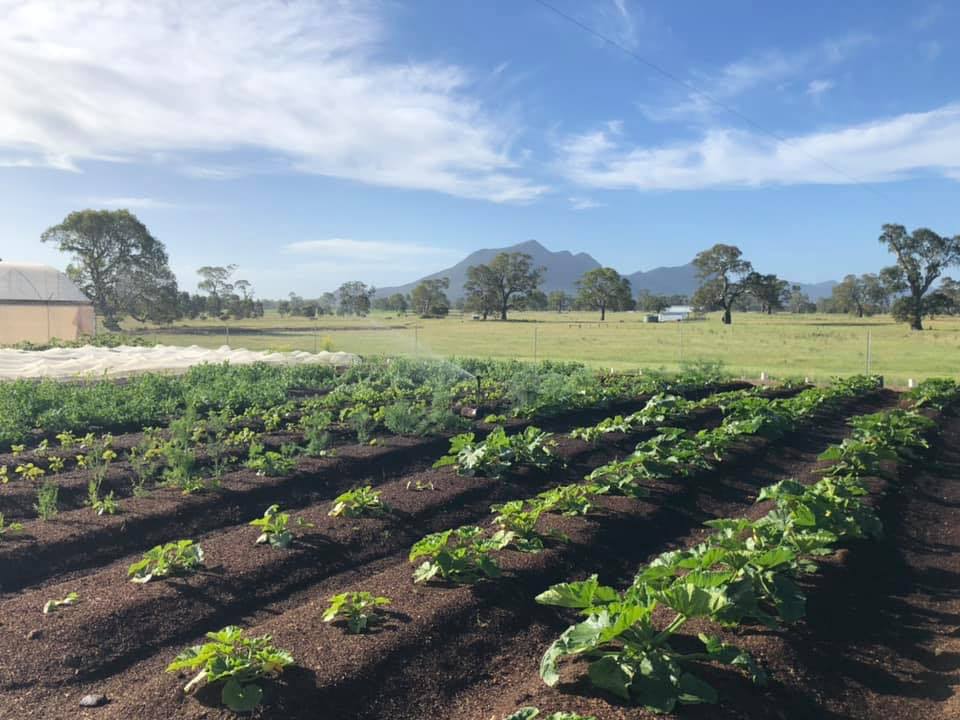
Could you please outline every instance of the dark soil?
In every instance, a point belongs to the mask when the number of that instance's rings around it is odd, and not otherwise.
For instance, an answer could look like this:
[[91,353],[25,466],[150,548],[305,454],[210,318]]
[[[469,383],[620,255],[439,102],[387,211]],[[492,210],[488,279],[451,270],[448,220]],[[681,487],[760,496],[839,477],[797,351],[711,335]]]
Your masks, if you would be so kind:
[[[823,415],[812,427],[774,443],[752,439],[719,471],[685,481],[657,483],[650,499],[602,498],[603,513],[586,518],[549,518],[572,539],[535,556],[507,551],[503,561],[506,577],[494,583],[455,588],[412,586],[404,549],[424,533],[465,522],[487,522],[489,502],[530,494],[545,486],[578,477],[637,440],[620,438],[595,450],[575,441],[564,441],[560,449],[573,462],[565,477],[526,475],[505,484],[456,478],[448,471],[395,472],[377,482],[396,511],[386,518],[355,521],[329,520],[324,515],[336,486],[345,489],[358,477],[326,478],[323,494],[305,493],[289,505],[317,524],[287,552],[251,547],[254,530],[245,526],[249,512],[198,525],[211,532],[200,539],[208,553],[209,571],[192,577],[138,587],[125,581],[125,565],[148,545],[142,536],[126,541],[123,530],[115,530],[112,565],[94,551],[85,567],[101,566],[97,571],[26,589],[0,604],[0,688],[4,693],[0,717],[205,718],[229,717],[220,708],[204,705],[205,695],[183,699],[177,690],[178,679],[162,672],[174,654],[209,629],[235,622],[271,634],[297,658],[297,667],[284,674],[281,686],[268,688],[269,702],[259,716],[279,718],[367,718],[498,718],[501,708],[542,692],[535,670],[541,651],[565,625],[553,610],[532,604],[532,597],[550,583],[596,571],[612,583],[629,576],[639,562],[669,546],[692,541],[703,519],[747,511],[760,486],[787,476],[809,477],[820,451],[846,433],[844,417],[892,406],[897,397],[888,392]],[[365,589],[392,597],[388,624],[370,636],[356,637],[319,621],[327,596],[349,589]],[[40,615],[36,604],[78,588],[83,602],[50,616]],[[105,692],[112,700],[104,709],[80,710],[77,703],[86,692]],[[164,518],[180,532],[196,521],[180,522],[185,502],[171,507]],[[438,490],[416,493],[404,488],[411,478],[434,482]],[[635,709],[611,716],[608,706],[598,718],[643,717]],[[284,497],[295,496],[285,484]]]

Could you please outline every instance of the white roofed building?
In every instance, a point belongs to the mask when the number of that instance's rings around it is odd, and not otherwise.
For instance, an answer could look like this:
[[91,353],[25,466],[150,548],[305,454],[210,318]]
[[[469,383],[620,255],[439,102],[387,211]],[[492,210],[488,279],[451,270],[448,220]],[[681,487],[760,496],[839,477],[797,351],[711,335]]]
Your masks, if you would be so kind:
[[8,345],[26,341],[36,343],[45,343],[55,338],[62,340],[77,340],[83,335],[92,335],[95,330],[95,315],[92,303],[64,273],[45,265],[31,264],[0,261],[0,345]]

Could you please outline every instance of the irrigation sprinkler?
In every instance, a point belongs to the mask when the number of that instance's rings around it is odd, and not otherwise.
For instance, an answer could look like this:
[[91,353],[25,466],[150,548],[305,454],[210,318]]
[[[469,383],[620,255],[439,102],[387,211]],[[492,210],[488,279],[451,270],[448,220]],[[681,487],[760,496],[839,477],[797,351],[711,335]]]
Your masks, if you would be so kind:
[[477,375],[476,378],[476,404],[478,411],[481,406],[482,402],[481,376]]

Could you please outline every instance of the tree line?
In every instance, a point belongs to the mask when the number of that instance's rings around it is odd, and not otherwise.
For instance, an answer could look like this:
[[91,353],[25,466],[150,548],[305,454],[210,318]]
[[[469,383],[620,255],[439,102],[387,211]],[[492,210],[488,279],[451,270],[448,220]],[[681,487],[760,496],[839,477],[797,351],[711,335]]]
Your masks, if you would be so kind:
[[691,298],[681,295],[657,295],[641,290],[635,298],[629,280],[608,266],[584,272],[572,295],[562,291],[542,292],[546,268],[534,266],[531,255],[515,252],[500,252],[488,263],[469,266],[462,296],[450,303],[448,277],[424,279],[409,293],[376,298],[376,288],[359,281],[345,281],[337,290],[308,301],[294,293],[279,301],[257,299],[250,281],[234,277],[237,265],[199,267],[197,292],[180,291],[165,248],[130,211],[84,210],[70,213],[61,223],[47,229],[40,238],[72,256],[66,273],[91,300],[109,329],[117,330],[124,316],[147,322],[169,323],[183,318],[214,317],[222,319],[260,317],[266,309],[276,309],[281,316],[364,315],[375,309],[431,317],[445,317],[453,307],[486,319],[508,320],[508,313],[518,310],[588,310],[600,312],[601,322],[609,311],[638,310],[655,314],[672,305],[689,303],[699,312],[720,311],[722,323],[731,324],[734,311],[840,312],[864,316],[884,312],[920,331],[925,316],[960,313],[960,283],[943,274],[948,267],[960,264],[960,236],[944,237],[924,227],[909,233],[903,225],[884,224],[879,240],[894,257],[895,263],[875,273],[848,275],[834,287],[831,296],[814,303],[796,286],[774,275],[759,273],[736,246],[719,243],[697,254],[693,261],[699,285]]

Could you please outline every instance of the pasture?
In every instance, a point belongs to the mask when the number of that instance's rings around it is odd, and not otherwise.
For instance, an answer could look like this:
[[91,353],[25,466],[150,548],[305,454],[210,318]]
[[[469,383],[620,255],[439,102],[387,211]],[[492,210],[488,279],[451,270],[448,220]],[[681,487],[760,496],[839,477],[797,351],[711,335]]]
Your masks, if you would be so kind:
[[859,319],[843,315],[812,315],[737,313],[731,326],[723,326],[717,313],[688,323],[646,324],[641,313],[609,313],[607,322],[599,323],[597,313],[517,312],[507,322],[474,320],[457,312],[441,320],[377,313],[364,318],[326,316],[316,319],[285,317],[269,312],[264,318],[225,322],[206,320],[187,321],[170,327],[148,327],[130,322],[125,329],[143,333],[163,344],[215,347],[225,344],[255,350],[338,350],[366,355],[398,355],[440,358],[458,356],[527,360],[546,359],[577,361],[596,367],[623,370],[643,367],[676,370],[691,361],[721,361],[732,373],[754,378],[764,371],[773,377],[804,377],[823,382],[834,376],[869,372],[882,374],[891,386],[905,386],[909,377],[918,380],[935,376],[956,376],[960,371],[960,318],[928,319],[924,333],[915,333],[886,316]]

